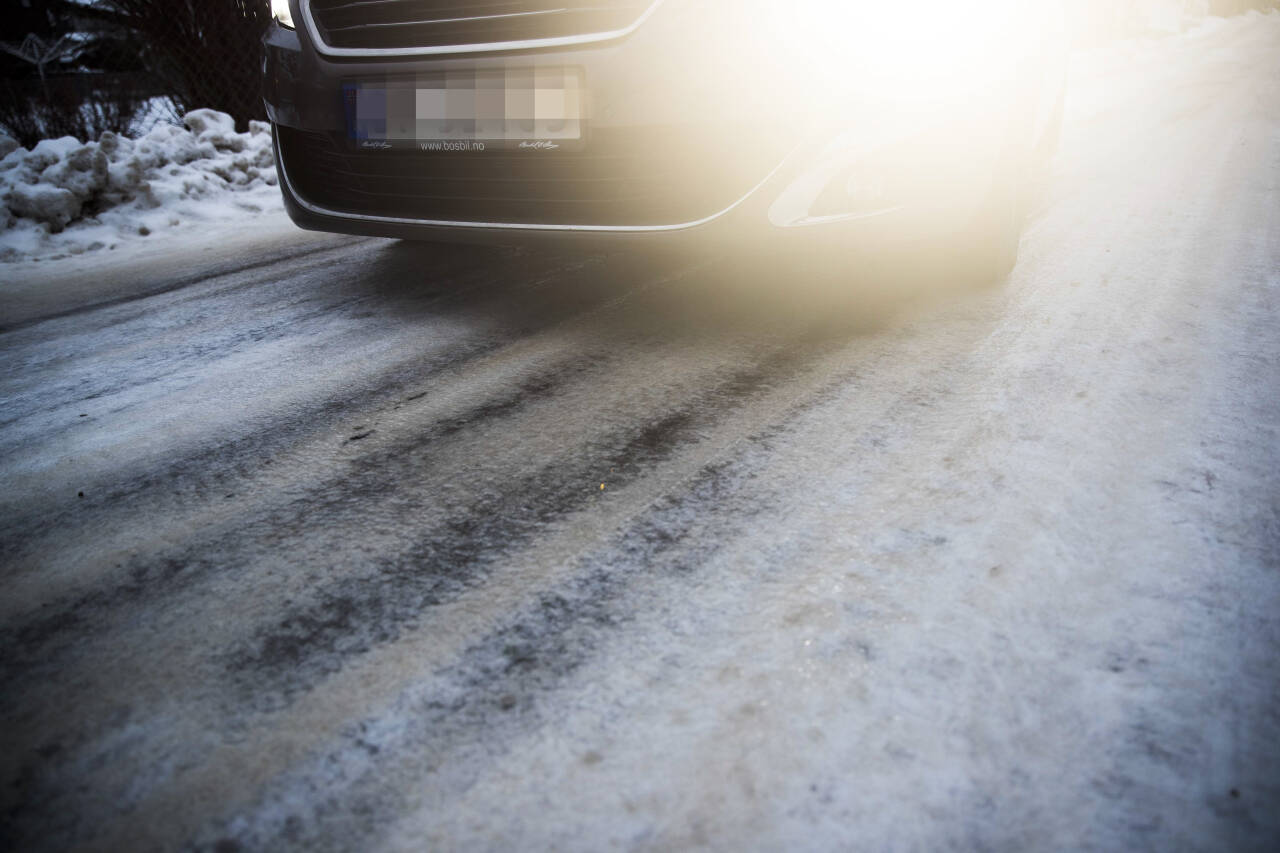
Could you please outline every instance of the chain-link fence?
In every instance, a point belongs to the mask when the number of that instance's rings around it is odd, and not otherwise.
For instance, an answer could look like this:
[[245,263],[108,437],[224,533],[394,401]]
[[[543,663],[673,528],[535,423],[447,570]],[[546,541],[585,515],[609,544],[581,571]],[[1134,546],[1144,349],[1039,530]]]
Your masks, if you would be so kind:
[[7,79],[0,83],[0,123],[9,134],[28,147],[40,139],[73,136],[81,140],[96,139],[105,131],[136,134],[148,130],[158,122],[172,120],[175,114],[170,100],[149,75],[128,72],[47,75],[44,79]]
[[143,65],[181,112],[207,106],[233,115],[242,130],[249,119],[264,118],[261,96],[261,36],[270,19],[269,0],[98,0],[94,4],[103,21],[128,35],[123,40],[138,53]]
[[27,147],[44,138],[68,135],[95,140],[104,130],[137,134],[162,121],[173,121],[190,109],[209,107],[231,114],[242,130],[249,120],[264,117],[261,99],[261,36],[270,19],[269,0],[6,0],[18,7],[0,18],[0,125]]

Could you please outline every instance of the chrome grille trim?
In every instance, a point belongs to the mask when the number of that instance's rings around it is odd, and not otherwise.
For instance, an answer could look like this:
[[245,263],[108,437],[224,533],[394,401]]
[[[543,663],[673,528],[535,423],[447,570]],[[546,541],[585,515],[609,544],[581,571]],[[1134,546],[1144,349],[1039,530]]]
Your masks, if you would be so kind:
[[[467,44],[441,45],[411,48],[364,48],[334,47],[324,42],[311,10],[311,0],[300,0],[301,16],[307,31],[317,51],[326,56],[344,58],[400,57],[429,56],[568,47],[615,40],[628,36],[642,26],[664,1],[654,0],[629,26],[607,31],[546,38]],[[485,17],[516,17],[512,16],[483,16]],[[449,22],[467,19],[448,19]],[[544,14],[543,12],[517,14]]]
[[[496,20],[548,15],[561,13],[569,10],[563,8],[553,9],[491,15],[469,16],[449,18],[406,21],[391,23],[381,23],[363,24],[362,27],[371,29],[382,28],[390,28],[413,25],[422,25],[426,26],[450,23]],[[349,29],[351,27],[339,27],[338,30]],[[330,33],[336,28],[329,28]]]

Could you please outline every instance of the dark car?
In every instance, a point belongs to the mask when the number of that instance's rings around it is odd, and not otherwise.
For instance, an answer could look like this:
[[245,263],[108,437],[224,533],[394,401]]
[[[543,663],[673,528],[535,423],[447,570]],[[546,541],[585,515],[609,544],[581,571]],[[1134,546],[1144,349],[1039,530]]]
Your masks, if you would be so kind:
[[972,5],[937,0],[905,4],[796,0],[274,0],[275,21],[265,38],[265,102],[274,129],[280,182],[289,213],[302,228],[445,241],[616,240],[726,247],[741,254],[846,265],[887,246],[948,249],[1000,277],[1016,258],[1028,186],[1056,145],[1063,95],[1065,54],[1057,5],[1008,0]]

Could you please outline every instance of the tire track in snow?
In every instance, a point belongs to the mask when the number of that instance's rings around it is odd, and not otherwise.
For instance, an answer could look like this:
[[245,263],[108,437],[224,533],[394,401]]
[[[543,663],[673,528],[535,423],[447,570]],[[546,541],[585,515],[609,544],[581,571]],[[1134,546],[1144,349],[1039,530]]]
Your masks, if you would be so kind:
[[[865,366],[867,340],[809,348],[804,370],[793,377],[780,377],[756,411],[744,413],[732,429],[734,437],[701,460],[700,464],[607,534],[589,552],[576,554],[551,586],[534,590],[515,612],[498,616],[484,637],[461,648],[438,669],[428,668],[375,714],[345,721],[338,736],[326,747],[280,775],[234,819],[214,822],[199,832],[197,849],[210,849],[220,841],[233,840],[254,849],[280,846],[336,850],[381,834],[399,815],[424,807],[411,793],[422,786],[447,797],[462,794],[479,778],[499,766],[511,744],[532,738],[558,715],[557,695],[587,664],[597,664],[618,627],[657,616],[666,605],[652,594],[653,585],[667,580],[690,589],[698,585],[700,568],[752,531],[753,520],[778,510],[784,498],[760,478],[773,462],[771,453],[797,422],[847,396]],[[914,364],[890,363],[866,403],[866,416],[877,425],[926,414],[901,388],[937,387],[949,372],[940,364],[921,372]],[[324,777],[327,793],[351,808],[340,819],[330,807],[313,808],[309,785]],[[982,335],[982,320],[950,345],[960,352]]]
[[[424,531],[419,542],[390,558],[376,557],[362,573],[319,587],[311,604],[285,609],[279,621],[259,634],[250,647],[233,655],[231,671],[246,677],[241,693],[243,703],[271,702],[276,690],[288,697],[314,686],[317,669],[327,674],[348,655],[365,653],[371,646],[397,640],[402,626],[424,617],[424,611],[473,584],[483,583],[491,563],[518,551],[533,537],[585,506],[596,495],[585,486],[606,470],[609,488],[624,488],[734,411],[800,370],[805,362],[794,350],[782,349],[755,364],[738,369],[689,400],[655,418],[592,439],[587,452],[552,460],[519,480],[503,484],[499,493],[485,492],[449,509],[441,524]],[[417,448],[397,448],[396,452],[411,452]]]

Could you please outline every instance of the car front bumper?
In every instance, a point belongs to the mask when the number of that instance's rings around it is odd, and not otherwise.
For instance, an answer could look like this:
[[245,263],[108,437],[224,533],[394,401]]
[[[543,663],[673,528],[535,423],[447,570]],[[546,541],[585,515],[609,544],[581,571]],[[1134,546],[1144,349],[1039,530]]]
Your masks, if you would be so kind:
[[[288,212],[302,228],[453,242],[505,242],[696,245],[699,249],[720,244],[794,251],[834,244],[881,246],[908,232],[914,238],[971,218],[981,207],[1000,164],[1002,130],[988,118],[953,112],[904,122],[860,107],[856,98],[835,99],[815,115],[812,100],[787,94],[821,85],[776,59],[755,29],[741,28],[734,44],[721,26],[732,5],[668,0],[635,32],[614,41],[531,52],[413,57],[332,57],[319,51],[305,25],[294,31],[273,24],[265,38],[264,99],[274,126],[341,140],[347,128],[340,93],[345,81],[530,64],[581,68],[588,83],[587,120],[595,138],[636,136],[671,140],[670,160],[680,164],[675,180],[663,191],[672,196],[718,181],[698,205],[673,203],[670,215],[630,219],[626,205],[590,207],[595,215],[543,217],[528,204],[512,212],[498,204],[480,216],[438,215],[426,204],[408,211],[338,203],[313,189],[324,176],[305,175],[276,132],[279,174]],[[905,192],[850,199],[845,209],[813,216],[812,204],[831,182],[851,182],[850,169],[928,176]],[[963,155],[922,139],[967,139]],[[713,139],[713,154],[703,144],[694,156],[680,141]],[[466,152],[422,156],[468,157]]]

